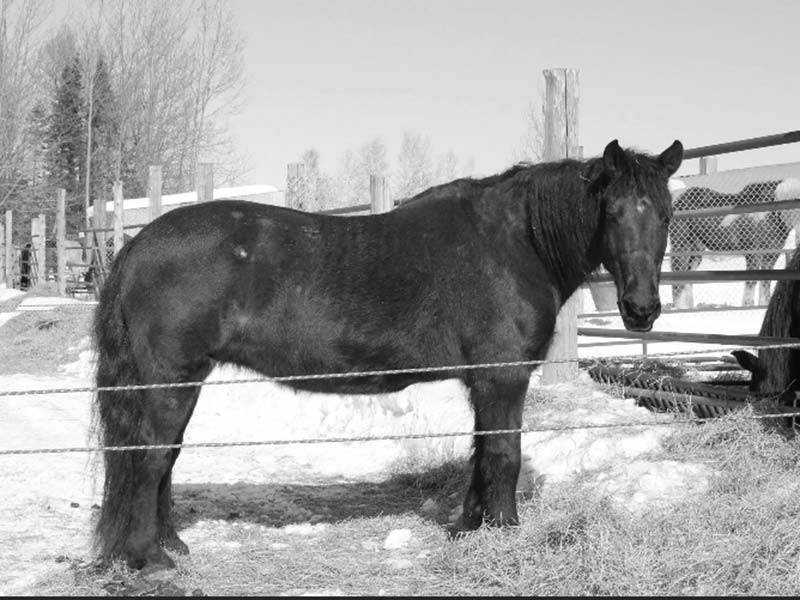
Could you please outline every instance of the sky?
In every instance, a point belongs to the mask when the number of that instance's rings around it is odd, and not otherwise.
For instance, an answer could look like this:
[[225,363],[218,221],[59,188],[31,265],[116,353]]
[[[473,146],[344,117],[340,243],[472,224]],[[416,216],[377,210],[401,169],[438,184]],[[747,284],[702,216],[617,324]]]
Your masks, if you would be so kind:
[[[687,148],[800,129],[797,29],[800,19],[800,2],[789,0],[707,0],[635,1],[435,0],[228,0],[245,40],[244,106],[227,124],[251,169],[240,183],[267,183],[284,187],[287,165],[312,147],[319,151],[322,169],[335,172],[343,153],[379,136],[387,146],[390,162],[396,159],[404,131],[428,136],[434,156],[452,150],[463,164],[472,160],[475,175],[490,175],[512,166],[525,128],[527,107],[542,96],[544,69],[573,68],[579,71],[579,138],[586,157],[598,156],[610,140],[656,154],[679,138]],[[719,169],[797,161],[800,157],[797,144],[720,156]],[[697,173],[697,159],[685,162],[680,174]]]

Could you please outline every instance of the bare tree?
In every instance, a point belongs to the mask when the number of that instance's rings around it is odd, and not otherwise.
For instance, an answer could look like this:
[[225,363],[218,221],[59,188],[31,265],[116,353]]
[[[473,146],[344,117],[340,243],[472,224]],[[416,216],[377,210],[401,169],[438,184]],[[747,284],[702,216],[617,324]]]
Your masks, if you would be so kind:
[[382,176],[387,176],[389,171],[386,146],[380,137],[376,137],[362,146],[357,152],[348,149],[343,155],[336,181],[337,195],[343,207],[367,203],[370,201],[369,188],[371,175]]
[[439,156],[435,172],[434,183],[442,183],[449,182],[455,179],[459,176],[458,159],[454,151],[452,149]]
[[336,207],[335,191],[332,178],[321,170],[319,163],[319,152],[313,148],[304,152],[301,159],[303,164],[302,179],[299,183],[298,194],[300,198],[299,209],[313,212]]
[[144,192],[149,164],[164,164],[164,190],[180,191],[192,187],[197,160],[223,162],[230,156],[232,144],[225,136],[222,119],[239,109],[243,74],[242,59],[243,41],[235,25],[230,6],[221,0],[175,0],[169,3],[158,0],[116,0],[109,4],[105,19],[105,45],[109,52],[112,73],[118,100],[119,121],[121,128],[118,147],[117,170],[120,178],[130,180],[130,185]]
[[530,101],[526,109],[524,130],[521,136],[519,144],[513,151],[513,161],[518,162],[526,161],[529,162],[539,162],[543,159],[544,153],[544,102],[543,93],[540,93],[539,101]]
[[28,183],[29,135],[28,118],[36,102],[35,70],[33,66],[39,35],[49,10],[49,4],[39,0],[0,0],[0,207],[4,206]]
[[405,132],[403,136],[397,162],[396,173],[393,178],[392,194],[397,198],[403,199],[408,198],[426,189],[434,183],[434,174],[433,161],[431,155],[430,140],[418,133]]

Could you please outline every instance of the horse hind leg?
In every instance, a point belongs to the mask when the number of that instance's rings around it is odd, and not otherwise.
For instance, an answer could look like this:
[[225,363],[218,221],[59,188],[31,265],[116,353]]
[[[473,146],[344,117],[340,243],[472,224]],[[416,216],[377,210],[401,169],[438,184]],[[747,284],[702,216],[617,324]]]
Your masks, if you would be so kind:
[[[169,458],[169,467],[159,483],[158,490],[157,512],[158,532],[158,542],[167,549],[179,554],[189,554],[189,548],[178,536],[173,517],[172,474],[172,470],[180,452],[181,448],[174,448]],[[172,443],[179,444],[183,443],[183,435],[199,396],[200,388],[187,388],[185,402],[193,407],[186,419],[183,429]]]
[[[129,534],[125,547],[125,556],[130,567],[150,571],[175,567],[174,561],[164,551],[164,546],[178,552],[188,552],[186,545],[178,538],[172,518],[171,478],[172,468],[179,453],[175,448],[158,448],[150,450],[138,451],[140,457],[132,491],[132,510]],[[199,388],[161,388],[148,390],[146,405],[140,429],[141,444],[150,445],[167,445],[180,443],[199,396]],[[205,368],[187,380],[198,381],[205,378],[210,368]]]
[[[464,501],[462,514],[454,528],[455,532],[477,529],[484,522],[494,525],[517,525],[516,488],[521,465],[521,433],[474,435],[473,473],[470,485]],[[475,410],[475,431],[486,431],[498,429],[517,429],[521,428],[524,400],[529,380],[528,376],[511,377],[507,372],[504,379],[499,376],[476,375],[469,382],[471,402]]]
[[[159,482],[158,493],[157,513],[158,531],[158,541],[163,547],[176,553],[185,555],[189,553],[188,547],[179,537],[174,523],[172,511],[173,506],[171,466]],[[178,455],[178,449],[175,449],[170,460],[173,467]],[[180,440],[175,443],[181,443]]]

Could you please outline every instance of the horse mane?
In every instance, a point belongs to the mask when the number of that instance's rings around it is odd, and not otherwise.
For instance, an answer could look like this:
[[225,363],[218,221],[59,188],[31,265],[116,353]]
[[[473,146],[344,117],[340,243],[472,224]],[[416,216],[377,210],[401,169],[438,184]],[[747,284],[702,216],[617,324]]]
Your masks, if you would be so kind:
[[[519,194],[525,194],[531,228],[531,240],[538,255],[553,269],[562,298],[566,299],[599,265],[605,212],[604,194],[608,189],[616,196],[648,196],[659,211],[666,215],[672,215],[671,197],[664,186],[665,172],[654,157],[628,149],[624,149],[626,160],[622,161],[613,181],[601,157],[583,160],[567,159],[556,162],[514,166],[501,176],[512,178]],[[580,251],[575,260],[575,249]]]
[[[402,203],[399,208],[435,201],[442,198],[478,198],[488,189],[509,190],[513,199],[523,201],[530,240],[538,256],[551,268],[563,298],[569,296],[599,264],[604,208],[603,194],[613,181],[601,157],[581,160],[571,159],[549,162],[520,162],[497,174],[480,178],[463,178],[429,188]],[[629,149],[623,149],[625,160],[621,161],[617,175],[613,180],[614,192],[617,196],[628,195],[649,196],[658,210],[668,215],[672,214],[671,196],[662,185],[665,173],[655,157]],[[581,249],[576,261],[575,249]]]

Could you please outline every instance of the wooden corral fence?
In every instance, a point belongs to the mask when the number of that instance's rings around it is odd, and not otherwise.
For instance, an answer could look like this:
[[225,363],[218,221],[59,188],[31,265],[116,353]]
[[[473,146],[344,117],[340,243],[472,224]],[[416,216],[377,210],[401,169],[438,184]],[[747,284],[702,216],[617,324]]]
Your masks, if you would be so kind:
[[46,277],[47,260],[46,219],[44,213],[33,216],[30,221],[30,237],[25,241],[16,245],[13,241],[13,230],[14,216],[12,210],[7,210],[4,215],[3,224],[0,228],[0,280],[9,288],[27,289]]
[[[621,329],[592,328],[578,326],[578,335],[611,338],[616,341],[607,341],[582,343],[580,347],[592,347],[630,343],[642,345],[642,353],[647,354],[647,342],[679,342],[749,346],[756,346],[768,343],[800,343],[800,338],[772,338],[768,340],[754,335],[725,335],[705,333],[656,332],[634,333]],[[757,270],[724,270],[662,271],[661,284],[710,284],[735,281],[753,281],[800,280],[800,273],[778,269],[761,269]],[[783,133],[688,149],[684,153],[684,160],[700,159],[700,175],[716,173],[716,155],[800,142],[800,130]],[[675,211],[674,220],[713,216],[729,217],[769,212],[794,211],[800,208],[800,198],[795,197],[781,200]],[[611,276],[606,273],[598,273],[591,278],[589,285],[599,311],[579,314],[579,319],[591,317],[616,315],[616,299]],[[716,310],[752,310],[763,306],[730,306],[698,309],[690,308],[664,309],[664,314]],[[794,252],[794,248],[788,249],[782,247],[762,250],[749,250],[750,253],[775,254]],[[743,253],[727,251],[723,252],[707,251],[695,253],[705,256],[719,256]]]

